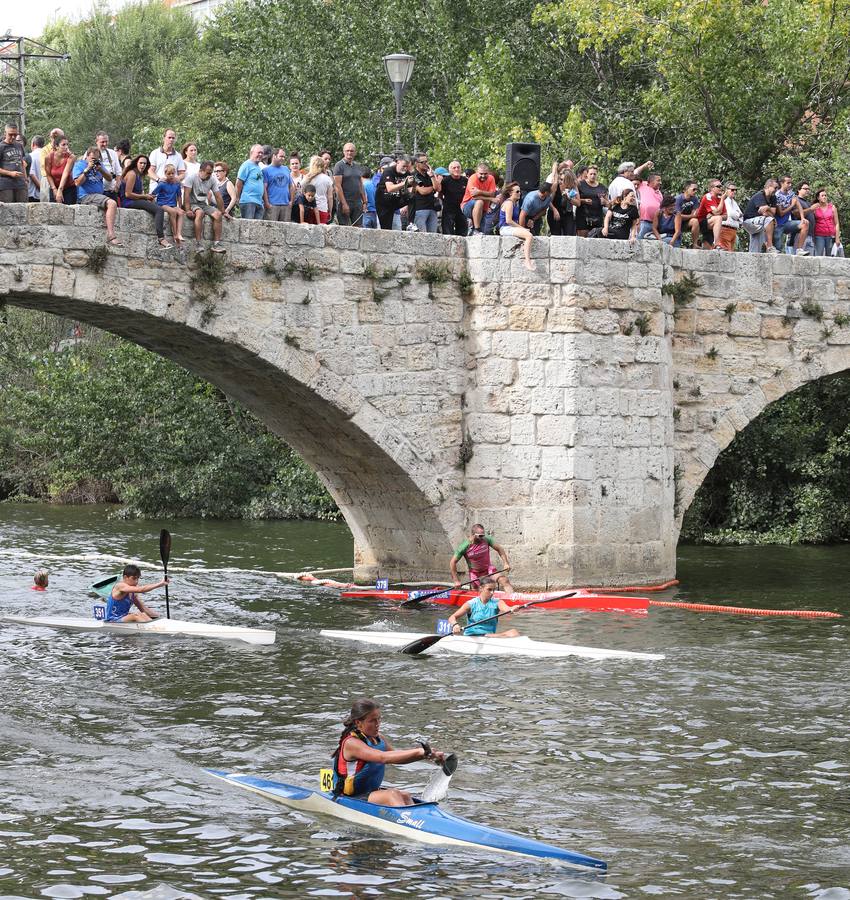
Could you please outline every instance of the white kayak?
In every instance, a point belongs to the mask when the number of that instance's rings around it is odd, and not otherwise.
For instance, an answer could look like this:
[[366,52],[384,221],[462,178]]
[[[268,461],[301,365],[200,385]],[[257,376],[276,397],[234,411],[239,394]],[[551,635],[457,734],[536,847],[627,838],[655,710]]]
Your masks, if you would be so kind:
[[258,645],[269,645],[275,642],[275,631],[243,627],[220,625],[211,623],[184,621],[173,619],[161,618],[145,623],[108,623],[101,620],[77,617],[31,617],[7,615],[0,617],[0,621],[31,626],[37,626],[82,632],[99,632],[113,634],[138,636],[175,637],[196,637],[235,641]]
[[[492,638],[454,635],[442,638],[423,652],[427,654],[443,651],[472,655],[514,655],[538,658],[552,658],[573,656],[591,659],[627,659],[660,660],[665,658],[663,654],[656,654],[536,641],[524,636],[513,638]],[[381,631],[361,631],[321,630],[320,635],[330,638],[363,642],[375,645],[400,648],[426,635],[419,633]]]

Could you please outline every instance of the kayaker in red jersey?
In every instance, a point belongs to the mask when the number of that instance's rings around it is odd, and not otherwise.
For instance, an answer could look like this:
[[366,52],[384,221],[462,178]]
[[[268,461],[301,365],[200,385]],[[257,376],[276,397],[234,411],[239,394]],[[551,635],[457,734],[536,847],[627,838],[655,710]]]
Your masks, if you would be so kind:
[[457,562],[464,557],[466,561],[470,578],[475,586],[486,576],[492,576],[497,583],[499,589],[512,594],[514,590],[506,574],[494,574],[498,571],[491,561],[491,548],[497,552],[503,561],[502,569],[506,573],[511,569],[507,553],[504,548],[494,542],[491,536],[486,535],[483,524],[474,524],[471,531],[471,539],[463,542],[456,550],[450,562],[450,569],[455,588],[459,588],[461,583],[457,570]]
[[348,716],[344,721],[344,728],[337,749],[333,755],[334,765],[333,774],[334,794],[362,799],[372,803],[387,806],[408,806],[413,804],[413,798],[408,792],[398,789],[381,787],[386,764],[402,765],[425,759],[441,764],[445,758],[445,753],[433,749],[424,741],[414,748],[403,750],[395,750],[386,738],[380,734],[381,712],[378,703],[372,699],[364,698],[354,702]]
[[46,591],[48,587],[49,577],[47,570],[42,569],[37,572],[34,577],[34,583],[31,589],[35,591]]

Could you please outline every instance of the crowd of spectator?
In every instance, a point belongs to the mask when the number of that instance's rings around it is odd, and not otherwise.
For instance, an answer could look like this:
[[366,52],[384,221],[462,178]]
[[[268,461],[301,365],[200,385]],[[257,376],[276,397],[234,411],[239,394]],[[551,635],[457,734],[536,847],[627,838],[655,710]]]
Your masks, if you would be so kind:
[[623,161],[609,185],[601,183],[596,165],[576,166],[571,159],[553,163],[546,180],[525,193],[516,181],[506,182],[484,162],[466,171],[458,159],[434,169],[427,153],[382,158],[374,171],[356,161],[356,145],[347,142],[337,163],[327,149],[305,159],[276,146],[254,144],[232,181],[227,162],[200,159],[198,143],[190,142],[178,149],[174,130],[165,130],[161,145],[148,154],[132,155],[129,141],[123,140],[111,147],[107,132],[98,132],[92,145],[76,157],[61,129],[33,138],[28,151],[16,125],[8,122],[0,148],[0,202],[45,202],[92,205],[104,211],[107,244],[119,244],[114,225],[119,206],[149,212],[159,243],[165,249],[184,245],[184,221],[190,220],[197,250],[202,248],[205,220],[209,218],[213,252],[225,252],[221,245],[222,221],[238,215],[245,219],[291,222],[307,226],[335,222],[341,226],[417,231],[461,236],[496,233],[519,240],[526,267],[531,268],[531,241],[546,226],[548,234],[631,241],[652,240],[704,250],[735,251],[741,239],[749,239],[749,252],[843,255],[838,214],[824,187],[813,190],[806,180],[794,187],[791,177],[771,178],[746,203],[740,202],[736,183],[710,179],[703,194],[696,181],[686,181],[677,194],[667,193],[651,159],[641,165]]

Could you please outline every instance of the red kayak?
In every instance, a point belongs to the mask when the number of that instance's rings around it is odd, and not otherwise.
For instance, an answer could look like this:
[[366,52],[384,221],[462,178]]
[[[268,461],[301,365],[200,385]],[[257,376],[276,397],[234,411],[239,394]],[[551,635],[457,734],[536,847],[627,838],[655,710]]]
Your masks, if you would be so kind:
[[[606,595],[587,590],[577,590],[574,595],[547,602],[538,607],[541,610],[570,610],[574,609],[639,613],[647,613],[649,606],[649,600],[645,598],[619,595]],[[392,590],[381,591],[371,588],[344,590],[340,596],[349,599],[371,599],[389,602],[397,602],[415,599],[419,596],[430,593],[436,589],[414,591]],[[447,588],[444,592],[429,598],[423,602],[447,606],[458,607],[477,596],[478,591]],[[544,593],[521,593],[507,594],[497,591],[494,596],[505,601],[508,606],[516,606],[536,600],[545,600],[563,593],[563,591],[552,591]]]

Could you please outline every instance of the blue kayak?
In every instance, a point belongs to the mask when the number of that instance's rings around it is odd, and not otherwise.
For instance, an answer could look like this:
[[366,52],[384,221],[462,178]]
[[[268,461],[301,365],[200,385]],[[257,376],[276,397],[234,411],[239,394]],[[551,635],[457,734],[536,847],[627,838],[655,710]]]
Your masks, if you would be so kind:
[[607,863],[598,859],[484,825],[479,825],[445,811],[436,803],[418,802],[412,806],[400,807],[383,806],[344,796],[334,798],[332,794],[277,782],[253,776],[206,769],[210,775],[274,801],[302,811],[327,815],[394,835],[433,845],[452,845],[482,849],[521,856],[555,860],[585,872],[607,873]]

